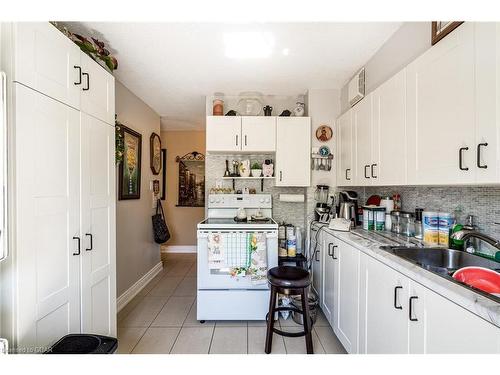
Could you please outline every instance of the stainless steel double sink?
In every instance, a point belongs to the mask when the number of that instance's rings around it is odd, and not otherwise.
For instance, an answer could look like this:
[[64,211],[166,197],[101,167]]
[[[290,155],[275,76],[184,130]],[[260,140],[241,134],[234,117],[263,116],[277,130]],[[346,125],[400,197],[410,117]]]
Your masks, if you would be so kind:
[[500,298],[491,294],[483,292],[455,280],[452,276],[455,271],[461,268],[470,266],[481,267],[500,272],[500,263],[493,260],[490,260],[464,251],[435,247],[417,247],[395,246],[382,246],[381,248],[399,257],[433,273],[443,277],[455,283],[463,286],[496,301],[500,303]]

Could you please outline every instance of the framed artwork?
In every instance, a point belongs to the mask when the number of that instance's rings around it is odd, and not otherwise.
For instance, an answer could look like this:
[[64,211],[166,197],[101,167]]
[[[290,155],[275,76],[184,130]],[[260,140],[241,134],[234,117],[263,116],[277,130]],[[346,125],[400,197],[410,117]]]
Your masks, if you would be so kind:
[[161,140],[158,134],[152,133],[150,137],[150,165],[153,175],[157,175],[160,173],[162,165],[161,161]]
[[202,154],[194,151],[181,157],[177,156],[176,159],[179,165],[178,200],[177,207],[204,207],[205,203],[205,156]]
[[162,170],[161,189],[161,200],[165,200],[166,198],[166,190],[167,170],[166,172],[167,150],[165,149],[161,149],[162,163]]
[[326,125],[321,125],[317,128],[316,133],[316,137],[319,141],[323,142],[327,142],[328,141],[332,138],[333,134],[333,132],[330,126]]
[[462,21],[432,21],[431,26],[431,44],[434,45],[459,26],[464,22]]
[[123,161],[119,166],[119,200],[136,199],[140,199],[141,177],[141,162],[142,140],[142,135],[139,133],[127,127],[122,126],[124,149],[124,154]]

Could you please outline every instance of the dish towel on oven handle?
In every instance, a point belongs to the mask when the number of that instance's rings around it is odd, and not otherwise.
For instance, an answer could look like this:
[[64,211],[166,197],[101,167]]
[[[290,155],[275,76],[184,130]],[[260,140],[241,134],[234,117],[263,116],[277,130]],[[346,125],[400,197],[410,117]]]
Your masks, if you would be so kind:
[[253,285],[266,284],[267,282],[267,272],[268,268],[267,261],[267,239],[265,233],[248,233],[248,245],[250,259],[250,263],[247,274],[250,274],[251,281]]
[[223,242],[224,244],[223,237],[222,239],[223,234],[213,232],[208,234],[208,265],[209,269],[215,269],[217,270],[226,267],[224,249]]

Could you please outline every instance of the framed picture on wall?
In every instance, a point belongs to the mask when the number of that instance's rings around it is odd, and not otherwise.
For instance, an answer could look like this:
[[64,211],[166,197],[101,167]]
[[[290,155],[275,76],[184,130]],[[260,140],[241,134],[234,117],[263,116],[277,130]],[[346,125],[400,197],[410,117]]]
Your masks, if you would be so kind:
[[177,156],[175,161],[179,164],[178,185],[178,200],[177,207],[204,207],[205,203],[205,156],[198,152],[194,151],[181,157]]
[[165,149],[161,149],[162,167],[161,191],[161,200],[165,200],[166,198],[166,190],[167,172],[166,168],[167,158],[167,150]]
[[122,126],[124,149],[124,153],[123,162],[120,163],[119,168],[119,200],[136,199],[140,199],[141,177],[141,164],[142,142],[142,135],[139,133],[125,126]]
[[157,175],[160,173],[162,165],[161,161],[161,140],[158,134],[152,133],[150,137],[150,165],[153,175]]
[[459,26],[464,22],[462,21],[432,21],[431,26],[431,44],[434,45]]

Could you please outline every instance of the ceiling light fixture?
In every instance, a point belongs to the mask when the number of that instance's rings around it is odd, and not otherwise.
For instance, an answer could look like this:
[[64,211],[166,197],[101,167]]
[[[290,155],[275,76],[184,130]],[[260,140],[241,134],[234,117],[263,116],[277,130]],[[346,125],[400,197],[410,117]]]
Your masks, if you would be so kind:
[[224,34],[225,54],[226,57],[236,59],[249,59],[266,58],[270,57],[273,51],[275,42],[274,37],[270,32],[230,32]]

